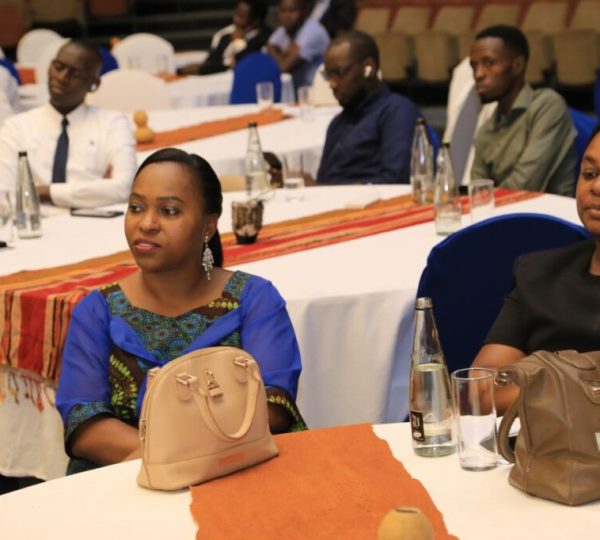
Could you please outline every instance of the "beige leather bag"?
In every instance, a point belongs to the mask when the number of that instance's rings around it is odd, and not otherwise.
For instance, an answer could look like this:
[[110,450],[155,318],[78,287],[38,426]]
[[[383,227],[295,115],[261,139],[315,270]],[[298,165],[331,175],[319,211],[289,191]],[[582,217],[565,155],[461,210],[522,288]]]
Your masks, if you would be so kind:
[[[498,385],[511,381],[520,387],[519,397],[507,411],[502,419],[499,430],[499,447],[502,454],[507,460],[515,464],[509,475],[509,482],[514,486],[536,496],[572,505],[582,504],[600,498],[600,352],[582,353],[570,350],[557,352],[539,351],[499,370],[497,378]],[[508,437],[510,427],[518,414],[521,428],[516,440],[515,451],[510,448]]]
[[142,407],[139,430],[142,447],[142,465],[137,480],[140,485],[151,489],[175,490],[215,478],[266,460],[277,455],[278,451],[269,429],[266,396],[258,365],[251,355],[240,349],[229,347],[214,347],[194,351],[148,373],[148,386]]

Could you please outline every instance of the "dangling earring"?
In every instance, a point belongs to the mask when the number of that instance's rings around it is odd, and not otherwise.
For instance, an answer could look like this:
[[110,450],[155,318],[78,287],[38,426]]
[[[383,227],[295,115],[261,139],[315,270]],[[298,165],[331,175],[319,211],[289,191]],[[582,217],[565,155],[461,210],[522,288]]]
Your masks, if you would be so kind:
[[211,278],[211,272],[213,268],[214,263],[214,259],[212,251],[208,245],[209,239],[207,234],[204,240],[204,249],[202,257],[202,265],[206,274],[207,279],[210,280]]

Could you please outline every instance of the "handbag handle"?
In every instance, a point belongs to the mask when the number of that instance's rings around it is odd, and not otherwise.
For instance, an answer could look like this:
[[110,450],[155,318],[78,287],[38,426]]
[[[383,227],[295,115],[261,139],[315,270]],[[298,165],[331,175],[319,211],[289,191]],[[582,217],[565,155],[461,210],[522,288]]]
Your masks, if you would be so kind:
[[518,414],[519,401],[517,398],[510,406],[505,413],[501,421],[498,433],[498,443],[500,452],[505,459],[511,463],[515,463],[515,454],[509,443],[509,433],[512,425]]
[[254,419],[256,410],[258,393],[261,380],[256,363],[246,359],[242,362],[236,358],[232,365],[242,367],[248,371],[247,396],[244,417],[238,430],[233,433],[227,433],[223,431],[214,418],[209,405],[211,397],[208,392],[201,392],[198,386],[191,387],[193,398],[207,426],[214,435],[226,441],[236,441],[241,439],[246,435],[250,428]]

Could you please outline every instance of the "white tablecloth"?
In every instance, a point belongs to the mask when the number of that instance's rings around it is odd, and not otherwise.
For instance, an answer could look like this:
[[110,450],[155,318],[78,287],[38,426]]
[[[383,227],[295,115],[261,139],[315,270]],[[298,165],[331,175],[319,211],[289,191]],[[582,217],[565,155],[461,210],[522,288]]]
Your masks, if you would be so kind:
[[[279,154],[292,154],[303,153],[306,170],[315,176],[319,165],[327,129],[333,117],[340,112],[340,107],[318,107],[312,120],[300,119],[298,107],[284,107],[284,112],[293,117],[273,124],[258,126],[263,151],[270,151]],[[246,129],[176,145],[177,147],[200,155],[209,161],[218,175],[231,174],[243,174],[248,135]],[[159,132],[210,121],[240,116],[258,112],[258,105],[235,105],[231,106],[200,107],[168,111],[150,111],[148,124],[154,131]],[[154,151],[137,152],[139,163]]]
[[[197,531],[189,509],[191,497],[187,490],[169,493],[148,490],[137,486],[135,478],[140,466],[140,460],[136,460],[56,480],[11,493],[0,497],[0,521],[3,540],[30,540],[36,538],[55,540],[82,538],[89,540],[103,540],[114,537],[134,540],[195,539]],[[582,540],[597,539],[600,528],[600,503],[571,507],[529,496],[509,485],[507,465],[487,472],[468,472],[460,469],[456,455],[439,458],[423,458],[413,454],[408,424],[389,424],[374,427],[375,433],[388,442],[394,456],[401,461],[410,474],[423,483],[437,508],[442,512],[448,531],[463,540],[562,540],[567,537]],[[265,508],[264,512],[272,512],[273,508]],[[232,493],[232,502],[239,495]],[[286,530],[280,535],[285,538]]]
[[[408,375],[413,326],[413,305],[418,281],[429,251],[442,238],[435,235],[433,222],[391,232],[242,265],[237,268],[270,279],[284,296],[300,344],[303,366],[299,389],[298,404],[310,428],[365,422],[390,422],[404,420],[407,410]],[[121,218],[109,219],[77,218],[64,215],[44,220],[44,237],[19,241],[15,248],[0,250],[0,267],[5,274],[24,269],[34,269],[66,264],[126,249]],[[44,431],[39,430],[39,413],[28,400],[7,414],[6,402],[0,402],[0,441],[11,441],[10,445],[0,444],[0,474],[33,474],[45,478],[57,476],[64,465],[60,420],[53,409],[48,408]],[[271,223],[342,207],[347,203],[379,196],[385,198],[409,192],[408,186],[354,186],[307,188],[304,202],[285,202],[282,190],[265,208],[265,222]],[[545,195],[538,198],[496,209],[496,214],[523,211],[549,213],[578,223],[574,199]],[[240,193],[230,193],[225,196],[224,213],[219,223],[222,231],[231,231],[230,204]]]

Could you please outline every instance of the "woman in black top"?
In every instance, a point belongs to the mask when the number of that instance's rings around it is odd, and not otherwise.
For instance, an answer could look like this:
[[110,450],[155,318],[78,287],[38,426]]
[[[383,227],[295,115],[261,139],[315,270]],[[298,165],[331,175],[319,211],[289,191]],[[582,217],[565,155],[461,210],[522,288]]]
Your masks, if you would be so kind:
[[[600,125],[594,132],[585,151],[579,174],[576,194],[578,214],[585,228],[593,235],[593,239],[562,248],[534,253],[520,257],[515,264],[514,272],[516,287],[506,299],[503,307],[474,363],[475,366],[498,369],[538,350],[557,350],[572,349],[583,351],[600,350]],[[498,412],[502,413],[518,395],[518,387],[511,385],[496,388],[496,403]]]

